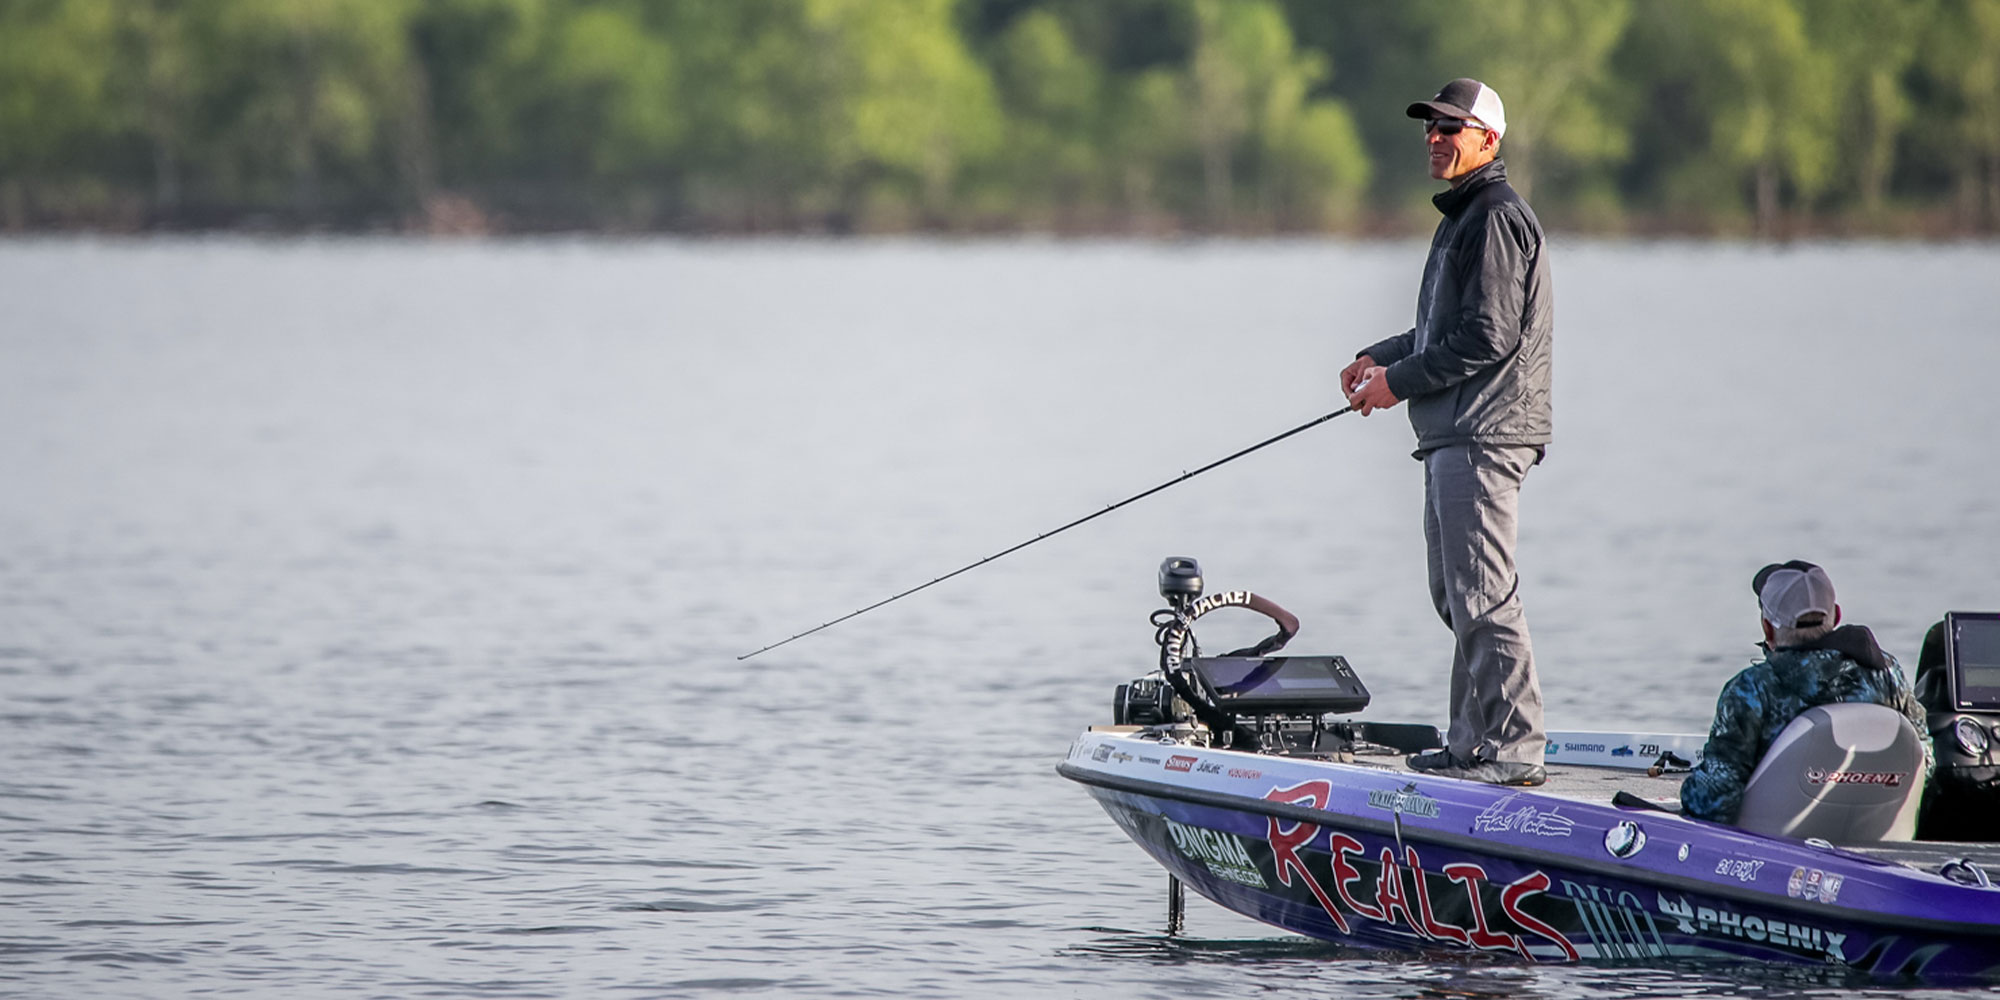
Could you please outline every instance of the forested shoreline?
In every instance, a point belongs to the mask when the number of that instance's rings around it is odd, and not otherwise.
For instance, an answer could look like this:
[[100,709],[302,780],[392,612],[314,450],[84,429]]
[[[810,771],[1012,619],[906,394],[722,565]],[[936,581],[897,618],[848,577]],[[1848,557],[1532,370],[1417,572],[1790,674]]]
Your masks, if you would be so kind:
[[1402,111],[1455,75],[1479,76],[1507,100],[1509,169],[1551,228],[1600,233],[1957,236],[2000,233],[2000,0],[1406,0],[1398,3],[1249,0],[0,0],[0,229],[722,233],[1390,234],[1429,228],[1420,130]]

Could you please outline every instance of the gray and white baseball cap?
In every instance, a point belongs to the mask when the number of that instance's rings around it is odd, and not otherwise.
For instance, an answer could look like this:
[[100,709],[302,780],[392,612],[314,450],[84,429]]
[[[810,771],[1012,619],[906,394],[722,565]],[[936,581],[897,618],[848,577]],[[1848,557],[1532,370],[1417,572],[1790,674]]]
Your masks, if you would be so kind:
[[1835,591],[1830,578],[1822,568],[1800,559],[1766,566],[1753,577],[1753,592],[1758,596],[1762,617],[1775,627],[1790,629],[1814,627],[1831,621],[1835,608]]
[[1503,136],[1507,126],[1503,104],[1496,92],[1479,81],[1471,78],[1460,78],[1449,82],[1430,100],[1417,102],[1408,106],[1406,113],[1410,118],[1429,119],[1443,117],[1472,119],[1489,128],[1496,138]]

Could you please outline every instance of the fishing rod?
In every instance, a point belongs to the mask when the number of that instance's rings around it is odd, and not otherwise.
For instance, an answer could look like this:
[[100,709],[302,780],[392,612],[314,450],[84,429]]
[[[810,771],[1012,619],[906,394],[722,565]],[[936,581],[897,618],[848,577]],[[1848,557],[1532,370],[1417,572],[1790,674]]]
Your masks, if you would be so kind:
[[1348,406],[1316,418],[1175,478],[1035,537],[919,585],[817,626],[737,657],[741,661],[841,623],[964,573],[1185,481],[1203,473],[1300,433],[1352,411],[1354,407]]

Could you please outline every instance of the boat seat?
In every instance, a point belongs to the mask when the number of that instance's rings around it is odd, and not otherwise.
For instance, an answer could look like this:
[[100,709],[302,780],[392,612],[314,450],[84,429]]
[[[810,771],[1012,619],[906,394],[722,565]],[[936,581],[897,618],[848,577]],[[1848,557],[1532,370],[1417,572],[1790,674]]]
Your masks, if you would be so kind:
[[1922,737],[1905,717],[1894,709],[1871,703],[1837,703],[1809,708],[1781,731],[1747,782],[1736,826],[1756,832],[1798,838],[1819,838],[1839,845],[1909,840],[1913,837],[1925,778]]

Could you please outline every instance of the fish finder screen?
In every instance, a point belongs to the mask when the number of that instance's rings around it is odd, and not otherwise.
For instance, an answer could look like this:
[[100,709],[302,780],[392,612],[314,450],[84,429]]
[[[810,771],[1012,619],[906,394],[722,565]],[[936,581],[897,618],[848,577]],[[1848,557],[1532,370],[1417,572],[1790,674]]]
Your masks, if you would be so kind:
[[2000,614],[1978,615],[1952,613],[1950,656],[1956,703],[1959,708],[1974,710],[2000,710]]
[[1369,694],[1342,656],[1310,656],[1306,657],[1206,657],[1189,660],[1217,692],[1222,708],[1246,712],[1354,712],[1368,705]]

